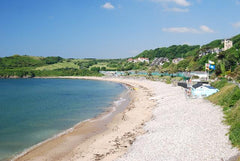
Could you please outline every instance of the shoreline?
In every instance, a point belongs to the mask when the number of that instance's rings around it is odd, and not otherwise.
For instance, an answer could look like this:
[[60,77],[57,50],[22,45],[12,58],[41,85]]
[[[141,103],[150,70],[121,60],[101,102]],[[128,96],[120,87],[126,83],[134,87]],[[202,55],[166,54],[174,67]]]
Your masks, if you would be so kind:
[[[126,112],[128,106],[133,103],[130,99],[130,103],[124,107],[124,111],[119,111],[107,110],[99,115],[95,118],[89,119],[84,121],[77,124],[73,127],[61,133],[34,146],[15,157],[11,160],[21,161],[22,160],[60,160],[65,160],[66,156],[71,159],[72,155],[67,156],[70,152],[72,153],[80,144],[88,142],[86,141],[92,140],[97,136],[109,130],[109,125],[115,120],[118,115],[121,115]],[[46,79],[85,79],[89,80],[108,81],[119,83],[129,87],[126,88],[133,88],[127,90],[132,92],[130,93],[131,97],[134,97],[133,86],[127,82],[122,81],[124,80],[117,79],[98,77],[41,77],[39,78]],[[80,141],[80,143],[74,145],[70,145],[73,140],[71,138],[77,137],[77,135],[84,135],[82,139],[78,139],[74,141]],[[67,148],[62,148],[62,146],[67,146]],[[92,156],[96,158],[95,154]]]
[[[9,157],[13,159],[10,160],[17,160],[22,157],[28,153],[29,153],[35,149],[39,148],[42,144],[45,144],[52,141],[53,140],[68,134],[74,131],[74,129],[80,127],[89,122],[94,122],[103,120],[109,117],[110,120],[120,109],[120,111],[124,109],[125,109],[125,104],[128,104],[131,100],[128,98],[130,87],[124,84],[122,84],[126,89],[125,91],[120,94],[115,98],[118,98],[114,100],[110,106],[105,108],[104,111],[96,115],[95,117],[91,118],[81,121],[69,128],[59,133],[58,133],[51,137],[32,146],[24,150],[20,153],[14,156],[15,157]],[[116,102],[120,102],[119,106],[118,104],[117,106]],[[89,139],[87,138],[92,136],[86,136],[86,139]],[[48,78],[51,79],[53,78]],[[99,133],[101,132],[100,130]],[[47,77],[46,79],[48,79]]]
[[[21,159],[28,161],[41,161],[43,160],[50,161],[54,160],[63,161],[67,160],[72,161],[120,161],[146,160],[156,161],[161,160],[184,160],[188,161],[195,160],[208,160],[206,161],[224,160],[229,161],[239,154],[239,150],[233,147],[227,135],[229,127],[223,124],[223,115],[222,108],[211,103],[203,99],[187,99],[184,94],[182,88],[175,87],[164,83],[147,80],[111,77],[58,77],[56,78],[83,79],[109,81],[125,84],[129,84],[132,88],[131,92],[132,100],[125,110],[113,117],[112,121],[105,125],[106,130],[89,138],[82,142],[79,142],[77,146],[72,149],[65,156],[57,154],[68,147],[64,144],[56,143],[54,149],[48,152],[48,150],[51,146],[45,147],[41,147],[42,151],[38,151],[35,156],[31,151],[32,158],[26,159]],[[71,140],[71,134],[66,137]],[[59,139],[64,142],[69,140]]]

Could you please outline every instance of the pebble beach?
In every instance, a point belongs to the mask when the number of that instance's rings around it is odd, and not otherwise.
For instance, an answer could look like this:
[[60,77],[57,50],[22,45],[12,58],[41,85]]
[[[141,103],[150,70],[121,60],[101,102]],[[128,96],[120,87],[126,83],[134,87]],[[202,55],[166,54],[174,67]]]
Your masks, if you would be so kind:
[[228,131],[228,127],[223,124],[223,112],[221,107],[212,104],[204,99],[190,99],[185,97],[184,90],[179,87],[171,87],[173,86],[157,82],[152,82],[149,88],[150,88],[154,91],[155,95],[152,99],[157,101],[156,107],[153,111],[153,119],[146,123],[145,129],[147,133],[137,138],[133,145],[124,156],[116,161],[136,161],[140,160],[151,161],[194,161],[198,160],[205,161],[226,161],[238,154],[238,150],[232,147],[227,135]]

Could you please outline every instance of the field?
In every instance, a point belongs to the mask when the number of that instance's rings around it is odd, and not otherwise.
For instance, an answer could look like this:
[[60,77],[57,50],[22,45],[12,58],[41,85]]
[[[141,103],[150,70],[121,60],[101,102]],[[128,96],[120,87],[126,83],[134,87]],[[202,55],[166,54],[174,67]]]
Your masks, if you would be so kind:
[[55,64],[47,65],[35,68],[37,70],[42,70],[40,71],[45,70],[52,70],[64,68],[70,68],[79,69],[79,66],[75,64],[73,64],[75,63],[71,61],[71,62],[64,61],[64,62],[57,63]]

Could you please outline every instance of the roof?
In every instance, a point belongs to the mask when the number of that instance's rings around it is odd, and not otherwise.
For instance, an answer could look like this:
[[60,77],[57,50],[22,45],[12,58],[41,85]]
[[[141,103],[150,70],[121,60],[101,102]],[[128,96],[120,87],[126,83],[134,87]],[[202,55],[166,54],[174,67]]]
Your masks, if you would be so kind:
[[203,83],[199,83],[198,81],[198,83],[192,86],[192,87],[196,89],[202,86],[208,88],[208,89],[212,89],[216,90],[217,89],[211,86],[205,86],[207,85],[203,86]]
[[206,84],[210,84],[206,81],[201,81],[199,82],[198,83]]
[[192,87],[196,89],[197,88],[203,85],[201,84],[203,83],[198,83],[192,86]]
[[217,89],[211,86],[205,86],[206,88],[213,89]]
[[178,86],[180,86],[184,88],[187,88],[187,84],[182,82],[178,82]]

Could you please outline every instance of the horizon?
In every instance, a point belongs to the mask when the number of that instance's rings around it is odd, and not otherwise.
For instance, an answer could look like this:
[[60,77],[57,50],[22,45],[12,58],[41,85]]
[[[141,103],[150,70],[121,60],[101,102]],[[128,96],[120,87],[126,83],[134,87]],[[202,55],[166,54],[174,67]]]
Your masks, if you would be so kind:
[[14,0],[10,1],[6,0],[0,0],[0,35],[0,57],[11,56],[16,54],[21,55],[40,56],[44,57],[51,56],[59,56],[65,58],[80,58],[113,59],[133,57],[145,50],[171,46],[172,45],[203,45],[217,39],[221,39],[230,38],[240,33],[240,13],[238,12],[240,8],[240,0],[224,0],[220,2],[216,0],[209,1],[203,0],[118,0],[100,0],[84,1],[70,0],[34,1],[28,0],[20,1]]

